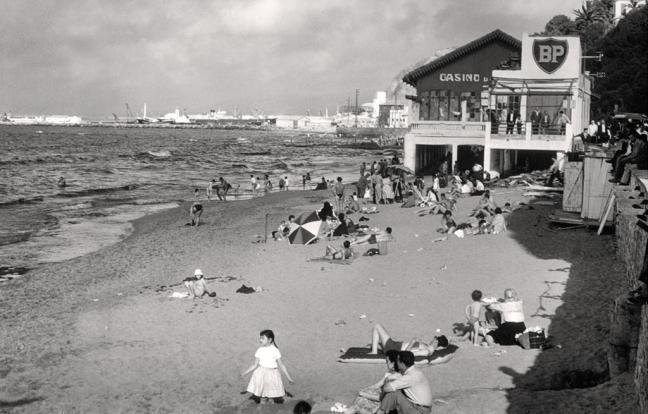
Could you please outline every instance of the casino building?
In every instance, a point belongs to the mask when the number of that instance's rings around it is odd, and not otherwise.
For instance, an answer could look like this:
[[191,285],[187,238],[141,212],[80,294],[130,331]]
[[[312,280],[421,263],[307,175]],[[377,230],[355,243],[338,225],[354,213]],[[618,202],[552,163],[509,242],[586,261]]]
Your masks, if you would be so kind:
[[[418,173],[435,173],[445,159],[451,167],[456,164],[462,170],[469,169],[476,163],[483,165],[485,169],[506,173],[525,168],[547,168],[556,153],[568,151],[571,147],[572,131],[579,131],[588,122],[590,94],[590,82],[587,74],[582,73],[580,41],[577,37],[534,37],[524,34],[522,42],[498,29],[406,74],[403,81],[415,87],[418,94],[407,97],[419,104],[419,120],[413,123],[404,141],[404,164]],[[563,114],[571,121],[565,124]]]

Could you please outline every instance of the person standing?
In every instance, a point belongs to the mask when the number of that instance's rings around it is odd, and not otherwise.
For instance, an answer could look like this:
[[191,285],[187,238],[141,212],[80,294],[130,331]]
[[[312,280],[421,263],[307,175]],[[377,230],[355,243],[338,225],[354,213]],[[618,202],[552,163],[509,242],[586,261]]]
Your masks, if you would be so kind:
[[194,201],[190,207],[190,211],[191,226],[199,226],[200,218],[202,214],[203,210],[203,206],[200,202],[200,196],[199,189],[195,187],[194,194]]
[[334,192],[336,199],[337,206],[337,210],[338,212],[342,211],[342,202],[343,204],[345,186],[342,182],[342,178],[341,177],[337,177],[337,181],[333,187]]
[[226,197],[228,192],[231,187],[231,183],[230,185],[223,177],[220,177],[219,180],[220,185],[218,186],[217,191],[218,198],[221,199],[221,196],[223,201],[226,201]]
[[282,356],[275,342],[275,336],[272,330],[264,330],[260,332],[259,343],[262,345],[256,350],[254,364],[241,374],[242,377],[253,371],[253,373],[246,391],[251,394],[250,399],[259,404],[262,398],[271,398],[275,403],[280,404],[284,403],[284,398],[286,394],[281,377],[280,368],[290,383],[294,382],[281,360]]
[[368,183],[367,178],[363,173],[358,180],[357,184],[356,185],[357,190],[357,194],[360,199],[364,199],[365,198],[365,194],[367,187]]
[[597,142],[602,142],[600,143],[606,142],[611,138],[611,134],[609,128],[608,128],[604,119],[601,119],[598,126],[597,137]]
[[548,129],[551,123],[551,119],[547,111],[545,109],[545,112],[544,110],[540,119],[540,133],[541,135],[545,135],[549,133]]
[[366,170],[366,162],[362,162],[361,166],[360,167],[360,176],[364,176],[364,174]]
[[285,181],[283,177],[280,177],[278,184],[279,188],[279,191],[284,191],[285,187]]
[[516,120],[514,111],[510,110],[507,114],[506,119],[506,134],[513,134],[513,132]]
[[595,143],[597,142],[598,128],[599,128],[595,120],[591,120],[590,123],[587,128],[588,137],[591,142]]
[[566,125],[570,123],[572,123],[571,122],[569,118],[565,113],[562,109],[559,113],[558,121],[560,128],[560,135],[564,135],[566,131]]
[[382,388],[383,393],[377,414],[385,414],[396,410],[400,413],[409,414],[417,414],[430,413],[433,401],[432,391],[429,382],[424,374],[414,365],[415,357],[411,351],[399,351],[397,359],[397,366],[398,370],[402,375],[387,382]]
[[539,131],[539,127],[541,118],[541,115],[539,109],[537,107],[531,112],[530,119],[532,126],[532,133],[533,135],[537,135]]
[[[213,187],[215,183],[215,179],[212,179],[208,184],[206,189],[206,193],[207,199],[210,202],[213,191]],[[220,196],[219,197],[220,199]]]
[[372,177],[376,171],[376,161],[373,161],[373,162],[370,168],[370,173]]
[[250,180],[251,188],[253,196],[256,196],[257,182],[257,181],[254,175],[250,175]]

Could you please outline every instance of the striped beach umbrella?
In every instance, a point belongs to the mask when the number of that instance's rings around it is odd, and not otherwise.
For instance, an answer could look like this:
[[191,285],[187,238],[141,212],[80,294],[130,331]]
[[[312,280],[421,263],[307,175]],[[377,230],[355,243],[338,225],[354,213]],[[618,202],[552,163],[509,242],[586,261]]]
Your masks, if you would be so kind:
[[316,212],[312,212],[310,213],[304,213],[297,217],[292,227],[288,237],[290,244],[308,244],[317,239],[322,222]]

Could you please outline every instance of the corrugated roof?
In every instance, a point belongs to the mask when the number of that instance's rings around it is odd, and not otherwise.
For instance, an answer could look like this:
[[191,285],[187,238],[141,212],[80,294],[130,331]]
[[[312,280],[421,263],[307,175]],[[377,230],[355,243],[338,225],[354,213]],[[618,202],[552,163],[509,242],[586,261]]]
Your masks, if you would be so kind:
[[403,81],[415,87],[417,80],[434,71],[458,59],[483,47],[497,40],[516,48],[521,49],[521,41],[504,32],[499,29],[497,29],[489,33],[460,47],[449,53],[429,63],[415,69],[404,76]]

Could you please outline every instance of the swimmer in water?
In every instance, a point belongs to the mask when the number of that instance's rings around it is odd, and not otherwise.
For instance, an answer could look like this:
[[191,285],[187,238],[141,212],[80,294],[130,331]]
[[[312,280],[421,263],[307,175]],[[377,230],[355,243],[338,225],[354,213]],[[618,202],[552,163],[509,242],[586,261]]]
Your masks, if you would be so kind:
[[57,185],[62,188],[66,187],[66,182],[64,177],[62,176],[58,178]]

